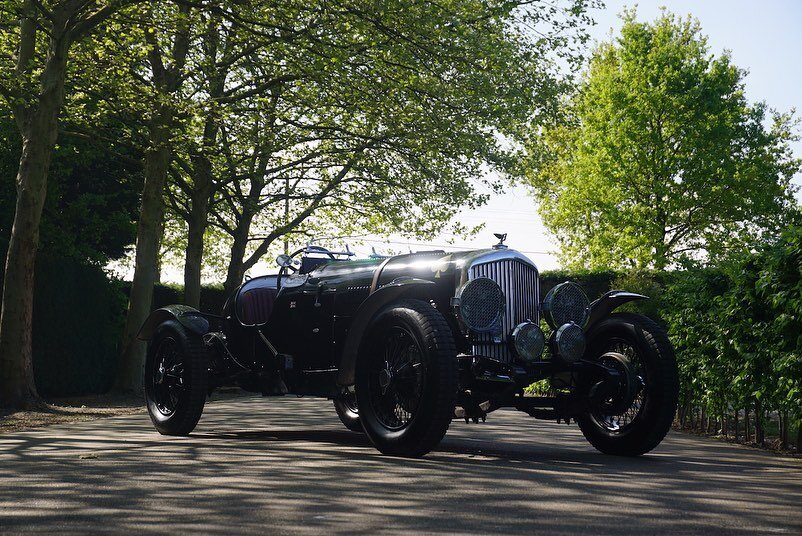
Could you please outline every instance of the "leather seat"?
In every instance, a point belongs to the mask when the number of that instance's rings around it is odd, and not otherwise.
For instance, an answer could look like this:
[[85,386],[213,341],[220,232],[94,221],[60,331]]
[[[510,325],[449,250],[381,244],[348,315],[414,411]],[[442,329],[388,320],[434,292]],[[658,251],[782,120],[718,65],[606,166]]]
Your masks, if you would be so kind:
[[272,312],[277,294],[277,289],[258,287],[257,288],[247,289],[240,293],[237,299],[237,312],[240,322],[247,325],[261,325],[267,322]]

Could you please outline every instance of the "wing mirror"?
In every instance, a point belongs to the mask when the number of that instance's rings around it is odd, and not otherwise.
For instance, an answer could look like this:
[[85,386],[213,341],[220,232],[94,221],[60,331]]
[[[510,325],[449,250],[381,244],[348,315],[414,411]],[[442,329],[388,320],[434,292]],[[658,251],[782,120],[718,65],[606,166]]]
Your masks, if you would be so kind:
[[293,260],[291,256],[286,254],[282,254],[276,257],[276,262],[280,267],[287,268],[291,267],[293,264]]

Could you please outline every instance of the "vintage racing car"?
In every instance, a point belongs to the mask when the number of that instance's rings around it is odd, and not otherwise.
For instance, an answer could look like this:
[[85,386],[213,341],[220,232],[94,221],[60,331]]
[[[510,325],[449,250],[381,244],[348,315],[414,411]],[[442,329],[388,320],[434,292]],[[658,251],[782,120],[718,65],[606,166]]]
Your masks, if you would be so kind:
[[404,456],[422,456],[438,445],[453,419],[478,422],[498,408],[516,408],[536,418],[576,422],[589,442],[603,453],[636,456],[657,447],[670,428],[677,405],[678,379],[674,353],[662,327],[643,315],[612,312],[622,304],[646,297],[623,291],[610,291],[591,304],[579,286],[568,281],[553,288],[542,301],[538,268],[526,256],[504,245],[504,235],[495,235],[501,240],[492,248],[458,252],[431,251],[355,260],[350,252],[333,252],[314,244],[278,258],[279,274],[248,279],[229,297],[220,316],[178,304],[153,311],[138,335],[148,343],[145,371],[146,405],[156,429],[163,434],[187,435],[196,427],[207,397],[215,388],[232,385],[268,396],[291,394],[331,398],[342,422],[348,429],[365,433],[381,453]]

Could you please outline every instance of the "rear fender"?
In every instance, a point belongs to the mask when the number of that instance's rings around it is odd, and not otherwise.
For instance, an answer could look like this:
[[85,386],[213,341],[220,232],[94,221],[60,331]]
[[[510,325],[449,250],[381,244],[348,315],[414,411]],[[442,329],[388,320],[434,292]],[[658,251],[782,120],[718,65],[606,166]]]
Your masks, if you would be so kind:
[[373,319],[379,311],[391,303],[403,297],[422,297],[428,288],[436,284],[431,281],[415,278],[399,278],[375,291],[361,304],[353,318],[346,338],[338,372],[337,383],[341,386],[349,386],[355,384],[355,366],[361,343],[368,327]]
[[175,320],[190,332],[199,335],[204,335],[209,331],[210,323],[203,313],[191,307],[184,305],[175,304],[163,307],[152,312],[142,326],[137,336],[138,339],[146,341],[150,340],[160,324],[168,320]]
[[598,299],[591,303],[589,319],[587,324],[586,331],[602,320],[608,317],[615,309],[624,304],[632,301],[650,299],[646,296],[630,292],[619,290],[611,290]]

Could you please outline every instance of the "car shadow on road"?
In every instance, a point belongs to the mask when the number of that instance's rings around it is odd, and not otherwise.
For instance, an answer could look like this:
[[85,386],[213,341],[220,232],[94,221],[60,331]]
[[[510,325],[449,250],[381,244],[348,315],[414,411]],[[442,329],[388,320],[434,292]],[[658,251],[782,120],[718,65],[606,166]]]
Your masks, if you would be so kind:
[[343,446],[356,447],[368,447],[372,445],[364,434],[349,431],[327,430],[257,430],[226,432],[216,432],[196,433],[191,436],[201,439],[237,439],[249,441],[282,442],[300,442],[329,443]]

